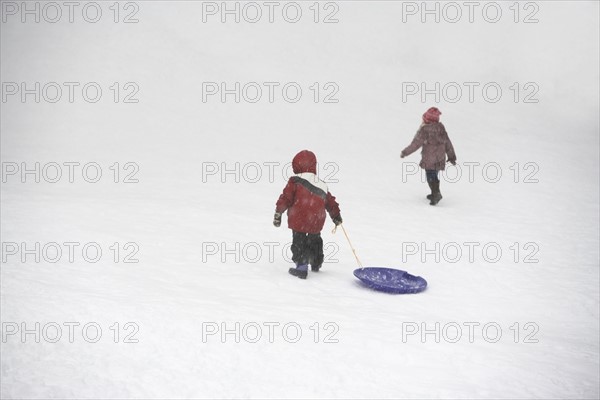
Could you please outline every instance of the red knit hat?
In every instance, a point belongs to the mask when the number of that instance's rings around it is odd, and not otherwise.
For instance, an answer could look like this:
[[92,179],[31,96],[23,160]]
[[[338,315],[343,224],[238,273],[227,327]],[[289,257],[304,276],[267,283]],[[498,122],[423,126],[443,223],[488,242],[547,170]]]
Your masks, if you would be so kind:
[[439,122],[439,117],[442,113],[439,109],[435,107],[430,107],[423,115],[423,121],[424,123],[428,123]]
[[293,159],[292,163],[293,171],[296,174],[308,172],[316,174],[317,161],[314,153],[308,150],[303,150],[297,154]]

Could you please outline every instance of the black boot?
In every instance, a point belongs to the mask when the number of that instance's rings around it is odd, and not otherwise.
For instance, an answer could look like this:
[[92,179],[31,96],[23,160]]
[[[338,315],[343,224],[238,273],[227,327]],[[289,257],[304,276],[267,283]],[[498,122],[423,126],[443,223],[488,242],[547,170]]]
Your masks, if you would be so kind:
[[430,194],[425,197],[429,200],[433,199],[432,198],[433,193],[433,189],[432,182],[428,181],[428,184],[431,191],[431,194]]
[[431,183],[432,189],[432,193],[430,201],[430,205],[434,205],[438,204],[442,197],[439,187],[440,185],[440,181],[436,181]]
[[295,268],[290,268],[288,272],[292,275],[297,277],[301,279],[306,279],[308,274],[308,265],[299,265]]
[[320,270],[321,266],[322,265],[311,265],[311,271],[316,272],[318,272]]

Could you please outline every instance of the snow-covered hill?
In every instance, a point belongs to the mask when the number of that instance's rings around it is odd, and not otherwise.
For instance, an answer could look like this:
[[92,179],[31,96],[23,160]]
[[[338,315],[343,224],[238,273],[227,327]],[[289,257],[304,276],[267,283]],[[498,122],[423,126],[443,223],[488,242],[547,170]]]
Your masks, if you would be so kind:
[[[597,2],[447,3],[350,1],[328,2],[226,3],[227,10],[239,10],[239,22],[217,2],[168,2],[154,1],[81,3],[77,6],[42,2],[19,3],[3,1],[1,30],[2,290],[1,397],[5,398],[593,398],[599,397],[599,7]],[[363,264],[404,269],[427,279],[430,287],[419,295],[395,296],[364,289],[351,274],[358,265],[343,234],[328,221],[323,233],[327,263],[304,282],[288,275],[290,230],[272,227],[274,204],[286,182],[292,157],[305,147],[317,153],[320,174],[340,203],[345,227]],[[458,155],[459,167],[449,167],[441,185],[444,198],[436,208],[428,205],[417,153],[401,160],[398,153],[411,141],[424,111],[432,105],[438,106]]]

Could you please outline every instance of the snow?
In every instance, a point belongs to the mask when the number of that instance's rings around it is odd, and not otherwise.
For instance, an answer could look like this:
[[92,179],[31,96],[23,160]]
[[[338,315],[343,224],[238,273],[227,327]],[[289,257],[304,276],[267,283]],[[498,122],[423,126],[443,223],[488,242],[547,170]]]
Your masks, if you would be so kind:
[[[78,8],[69,24],[65,5],[61,22],[20,23],[19,15],[7,15],[1,26],[1,82],[59,83],[64,95],[57,103],[8,95],[1,104],[2,214],[1,317],[1,398],[599,398],[599,115],[598,2],[535,2],[539,24],[514,23],[511,3],[502,3],[502,21],[489,24],[476,11],[474,23],[467,22],[467,7],[460,22],[421,23],[419,13],[402,22],[404,2],[337,2],[339,24],[312,23],[311,3],[300,2],[304,17],[296,24],[286,23],[277,12],[275,23],[221,23],[218,14],[202,23],[202,2],[139,1],[135,24],[113,23],[110,3],[100,2],[103,13],[99,23],[84,22]],[[352,273],[358,265],[341,230],[332,235],[330,220],[322,231],[328,262],[304,282],[286,273],[291,264],[282,253],[292,240],[290,230],[271,226],[275,201],[285,185],[285,165],[305,147],[317,153],[320,174],[340,203],[345,227],[362,263],[401,269],[428,279],[427,291],[413,295],[389,295],[364,288]],[[399,154],[416,132],[422,112],[436,104],[455,147],[462,175],[452,184],[454,166],[440,185],[444,198],[436,208],[428,205],[421,174],[410,175],[419,160],[418,153],[401,160]],[[217,94],[203,103],[203,82],[258,82],[264,95],[258,103],[220,101]],[[407,82],[458,83],[464,91],[461,100],[402,95]],[[57,184],[6,172],[24,162],[30,170],[37,163],[53,178],[52,162],[61,165],[63,174]],[[304,93],[296,104],[282,100],[280,88],[287,82],[298,82]],[[337,103],[314,102],[310,86],[319,81],[321,97],[333,91],[326,82],[338,84]],[[87,82],[97,82],[104,92],[97,104],[83,100],[80,88]],[[97,162],[103,174],[98,183],[87,183],[80,174],[83,164]],[[479,89],[494,81],[504,90],[498,103],[486,102]],[[99,262],[87,262],[80,251],[85,243],[96,243],[103,250]],[[138,103],[123,103],[127,82],[136,82]],[[536,103],[523,103],[528,81],[537,84]],[[272,104],[262,82],[280,82]],[[72,104],[64,82],[79,82]],[[57,248],[46,244],[57,243],[64,253],[57,263],[49,262]],[[40,242],[40,263],[22,249],[32,249]],[[119,82],[121,102],[113,102],[112,83]],[[480,82],[470,103],[466,82]],[[70,184],[66,162],[79,162]],[[66,242],[79,243],[70,262]],[[520,101],[514,102],[513,83],[519,82]],[[95,325],[103,330],[96,344],[86,341],[95,338]],[[220,173],[238,164],[240,175]],[[533,10],[520,3],[521,20]],[[134,9],[121,4],[121,19]],[[320,3],[321,18],[333,10]],[[63,335],[52,343],[58,325]],[[262,175],[253,183],[257,164]],[[123,262],[128,254],[139,263]],[[497,167],[503,175],[494,184]]]

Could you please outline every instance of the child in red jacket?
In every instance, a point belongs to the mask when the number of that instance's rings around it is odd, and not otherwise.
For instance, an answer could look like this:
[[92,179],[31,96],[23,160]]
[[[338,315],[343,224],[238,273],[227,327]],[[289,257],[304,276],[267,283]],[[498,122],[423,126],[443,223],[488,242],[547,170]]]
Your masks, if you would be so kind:
[[293,231],[292,258],[297,268],[290,268],[289,273],[302,279],[307,279],[309,263],[313,272],[318,272],[322,265],[324,259],[323,248],[323,243],[320,233],[324,225],[327,211],[332,219],[336,226],[342,223],[339,205],[329,191],[327,185],[316,176],[317,161],[315,154],[307,150],[302,150],[293,159],[292,164],[294,175],[289,180],[277,202],[273,223],[275,227],[281,226],[281,214],[287,210],[288,218],[288,227]]

